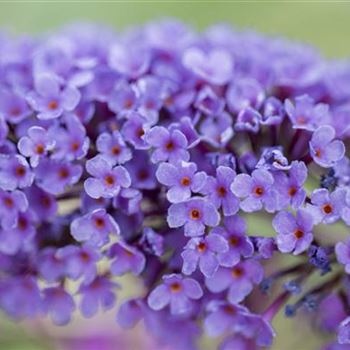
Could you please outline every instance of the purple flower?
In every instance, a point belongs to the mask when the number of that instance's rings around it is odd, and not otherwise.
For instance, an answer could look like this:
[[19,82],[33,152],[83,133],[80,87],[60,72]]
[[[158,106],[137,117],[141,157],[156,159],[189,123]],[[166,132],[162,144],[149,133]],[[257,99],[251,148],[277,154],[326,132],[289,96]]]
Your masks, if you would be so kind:
[[2,115],[0,113],[0,145],[3,145],[6,141],[6,139],[8,135],[9,129],[8,125]]
[[338,331],[337,339],[339,344],[350,344],[350,337],[349,333],[350,323],[350,317],[348,317],[344,319],[339,326]]
[[304,184],[307,178],[308,172],[306,165],[303,162],[293,161],[287,175],[283,172],[278,172],[274,175],[277,194],[278,206],[281,208],[286,208],[289,204],[294,209],[296,209],[303,205],[306,197],[306,192],[303,187]]
[[215,147],[221,147],[227,144],[231,140],[234,135],[234,132],[232,126],[232,117],[228,113],[224,112],[214,117],[207,118],[201,123],[200,128],[200,132],[202,135],[202,139],[209,143]]
[[188,117],[182,117],[178,123],[172,123],[169,127],[169,131],[173,128],[180,130],[185,136],[187,140],[188,144],[188,149],[195,147],[200,141],[200,138],[195,128],[192,120]]
[[285,113],[284,111],[282,102],[278,99],[273,96],[272,96],[270,97],[269,97],[264,101],[263,110],[260,122],[263,125],[279,125],[283,121]]
[[247,260],[241,262],[230,268],[222,267],[219,268],[212,277],[206,278],[205,283],[209,290],[214,293],[219,293],[228,289],[228,293],[227,297],[230,302],[234,304],[243,301],[247,295],[249,295],[253,289],[254,284],[258,284],[262,281],[264,273],[262,266],[256,260]]
[[144,48],[135,46],[136,43],[132,44],[133,45],[119,43],[112,46],[109,53],[108,60],[110,67],[120,73],[124,75],[133,79],[137,78],[144,74],[147,70],[149,66],[150,62],[150,55],[148,51]]
[[295,256],[305,251],[310,245],[313,239],[312,229],[314,224],[314,218],[312,214],[305,209],[299,209],[297,212],[295,217],[290,212],[284,211],[279,212],[273,219],[272,223],[274,230],[278,233],[277,238],[277,245],[279,250],[284,253],[288,253],[292,252]]
[[190,163],[182,161],[175,165],[168,163],[161,163],[158,168],[156,172],[156,176],[158,181],[163,184],[170,188],[167,192],[167,199],[172,203],[177,203],[182,202],[188,200],[191,196],[191,192],[198,192],[203,186],[205,182],[206,176],[205,172],[197,172],[197,167],[195,163]]
[[148,227],[147,227],[143,229],[143,234],[139,242],[143,250],[148,253],[159,257],[163,255],[164,253],[164,237],[161,235],[155,232],[152,228]]
[[338,262],[344,266],[346,273],[350,274],[350,240],[348,239],[347,241],[343,242],[338,242],[335,247],[335,251]]
[[272,191],[272,186],[274,183],[274,179],[272,175],[267,170],[263,169],[258,169],[253,171],[251,176],[244,174],[240,174],[236,176],[231,186],[232,191],[237,197],[244,198],[240,205],[241,209],[246,212],[252,212],[260,210],[265,206],[265,209],[269,212],[273,212],[276,206],[274,193]]
[[219,300],[213,300],[208,304],[207,308],[208,314],[204,321],[204,327],[207,334],[211,337],[216,337],[221,335],[230,330],[234,331],[236,326],[240,324],[244,319],[245,315],[249,313],[247,308],[238,304],[231,304],[227,302]]
[[139,113],[135,112],[131,112],[128,116],[127,120],[124,124],[121,130],[121,133],[125,140],[133,145],[137,149],[148,149],[149,145],[144,141],[144,136],[149,127],[146,123],[146,121]]
[[96,147],[98,151],[102,154],[104,159],[108,160],[112,165],[119,164],[124,164],[132,158],[132,154],[131,150],[127,147],[125,142],[119,131],[115,131],[111,134],[105,132],[99,135],[96,141]]
[[52,194],[56,194],[63,193],[69,186],[73,185],[78,182],[81,176],[82,172],[82,167],[71,163],[60,161],[46,159],[44,158],[35,169],[36,183],[40,188],[47,192]]
[[19,155],[0,155],[0,187],[4,190],[14,190],[17,188],[24,188],[28,187],[32,184],[34,179],[34,175],[31,170],[25,158]]
[[184,248],[184,250],[181,255],[183,259],[183,263],[182,272],[186,275],[191,275],[196,269],[198,265],[200,270],[205,277],[210,277],[215,273],[219,266],[218,255],[228,251],[228,244],[226,240],[220,235],[211,233],[207,236],[203,238],[197,238],[197,237],[190,239]]
[[285,100],[285,109],[288,116],[292,124],[294,129],[303,129],[311,131],[315,130],[319,126],[323,124],[327,124],[328,118],[329,117],[328,112],[329,107],[325,104],[321,103],[315,105],[314,101],[311,97],[306,95],[302,95],[295,98],[295,104],[294,106],[290,100]]
[[58,80],[55,76],[47,74],[42,74],[35,78],[35,90],[28,94],[27,99],[28,102],[34,110],[38,112],[37,118],[45,120],[52,119],[60,117],[65,112],[71,111],[78,105],[80,98],[80,93],[75,87],[67,86],[63,89],[62,89]]
[[86,164],[86,168],[89,174],[93,176],[87,179],[84,183],[84,187],[87,194],[93,198],[97,198],[102,197],[107,198],[111,198],[115,196],[119,193],[121,188],[126,188],[130,187],[131,183],[131,179],[129,173],[124,167],[120,166],[113,167],[110,163],[101,156],[97,156],[92,159],[88,160]]
[[250,107],[248,107],[241,110],[238,115],[237,118],[235,125],[235,130],[238,131],[246,131],[254,133],[258,132],[260,128],[260,122],[262,118],[259,112],[254,109]]
[[45,129],[37,126],[29,127],[28,132],[27,131],[28,136],[24,136],[19,140],[18,144],[18,148],[22,155],[26,157],[30,157],[30,163],[32,167],[36,167],[38,164],[41,157],[46,156],[47,152],[52,151],[56,143],[55,140],[51,139]]
[[137,97],[137,91],[135,87],[130,85],[125,81],[121,81],[123,82],[118,83],[110,95],[108,99],[108,106],[111,111],[115,112],[119,116],[123,116],[132,110],[136,109],[138,101]]
[[82,283],[79,289],[79,292],[81,296],[81,301],[79,307],[84,317],[89,318],[96,314],[100,306],[104,310],[109,310],[114,306],[116,299],[115,295],[111,289],[115,288],[119,286],[117,284],[104,277],[100,276],[95,278],[92,282],[86,283]]
[[254,252],[254,248],[252,242],[246,234],[247,225],[244,219],[237,215],[233,215],[235,216],[225,217],[224,220],[223,227],[219,226],[212,229],[210,233],[222,236],[227,240],[228,244],[228,250],[225,252],[221,252],[218,257],[220,265],[227,267],[231,267],[235,265],[241,260],[241,256],[247,258],[252,256]]
[[152,163],[157,163],[161,161],[165,161],[169,160],[170,163],[175,163],[179,161],[189,161],[189,154],[186,149],[188,145],[186,137],[178,130],[174,130],[170,131],[163,127],[155,126],[146,133],[145,138],[147,143],[155,148],[152,154],[151,159]]
[[229,82],[232,77],[233,71],[233,60],[231,56],[228,52],[223,49],[215,49],[208,52],[209,53],[204,52],[198,48],[192,47],[194,48],[188,48],[184,53],[182,59],[183,65],[195,74],[201,79],[209,83],[216,85],[224,85]]
[[101,258],[101,254],[93,248],[87,245],[84,245],[80,247],[71,245],[61,248],[57,253],[57,258],[65,261],[64,267],[66,275],[75,280],[76,280],[82,277],[86,283],[90,282],[96,277],[97,273],[97,269],[96,264],[99,260]]
[[212,203],[202,198],[194,197],[185,202],[173,204],[170,207],[168,211],[168,218],[167,216],[168,225],[172,228],[184,226],[184,230],[185,236],[195,237],[196,236],[200,236],[204,234],[205,226],[209,226],[213,227],[218,225],[220,217],[219,214]]
[[157,185],[157,180],[155,175],[156,169],[155,165],[150,162],[149,158],[145,152],[140,151],[136,151],[133,155],[133,162],[128,162],[125,167],[130,174],[132,181],[132,187],[139,189],[155,189]]
[[120,242],[113,244],[110,248],[108,252],[108,257],[112,260],[111,265],[111,272],[115,275],[120,276],[126,274],[127,272],[131,272],[135,275],[139,275],[144,270],[146,261],[145,257],[139,250],[132,246],[130,246],[125,243],[121,241]]
[[253,109],[259,109],[264,100],[265,96],[264,91],[262,87],[257,81],[253,79],[246,78],[244,79],[238,79],[233,83],[229,87],[226,94],[226,98],[228,107],[231,112],[238,113],[243,110],[249,107]]
[[72,236],[79,242],[86,242],[92,245],[101,246],[109,242],[109,234],[120,235],[120,230],[118,225],[110,214],[107,214],[105,209],[97,209],[81,217],[76,218],[71,224],[70,228]]
[[86,135],[86,131],[84,127],[78,118],[72,115],[73,116],[66,117],[65,120],[66,128],[64,129],[60,127],[53,127],[49,132],[52,136],[55,141],[55,146],[52,158],[57,159],[64,159],[68,160],[81,159],[86,156],[89,148],[90,142],[89,138]]
[[136,189],[130,188],[125,188],[127,189],[123,189],[119,192],[118,196],[113,198],[113,207],[118,209],[122,211],[126,214],[129,215],[137,213],[141,210],[140,209],[142,199],[142,195],[140,191]]
[[177,315],[189,312],[192,308],[191,300],[198,300],[203,296],[203,292],[199,284],[196,280],[189,278],[183,278],[180,274],[163,275],[163,283],[155,288],[150,294],[147,301],[150,308],[154,310],[160,310],[164,308],[168,305],[170,305],[170,311],[172,315]]
[[335,293],[330,294],[322,300],[317,311],[317,322],[323,331],[324,330],[330,332],[336,331],[339,325],[344,318],[346,318],[346,314],[345,310],[344,305],[340,296]]
[[37,280],[32,276],[26,275],[24,276],[20,275],[18,276],[14,276],[1,280],[0,285],[0,304],[2,309],[11,317],[16,319],[20,319],[25,317],[30,318],[36,317],[42,309],[42,300],[38,286]]
[[64,325],[68,323],[71,319],[72,314],[75,309],[75,304],[73,299],[71,295],[66,292],[63,288],[59,287],[53,287],[51,288],[47,288],[43,290],[43,307],[45,312],[49,314],[53,322],[57,325]]
[[59,251],[52,247],[47,247],[41,251],[39,256],[40,258],[40,263],[38,267],[38,270],[42,278],[48,282],[55,282],[64,277],[66,266],[65,256],[59,254]]
[[31,109],[30,109],[25,100],[18,92],[2,89],[1,88],[0,95],[0,115],[2,115],[6,121],[12,124],[16,124],[29,117],[32,113]]
[[343,158],[345,153],[345,147],[343,142],[339,140],[334,140],[335,134],[334,128],[328,125],[323,125],[316,129],[313,134],[311,140],[309,144],[310,149],[310,153],[313,159],[316,163],[322,167],[328,168],[333,166],[337,162]]
[[26,195],[30,204],[32,210],[39,221],[49,220],[53,218],[57,212],[58,207],[57,202],[54,197],[54,196],[33,185],[26,190]]
[[225,102],[222,98],[218,97],[215,93],[210,87],[206,86],[198,93],[195,103],[196,108],[207,115],[217,115],[223,112],[225,104]]
[[10,255],[14,255],[15,254],[22,249],[25,250],[29,248],[35,236],[36,232],[34,218],[34,214],[29,210],[26,212],[18,212],[17,224],[13,227],[0,232],[0,252]]
[[312,206],[309,205],[308,208],[311,209],[314,216],[314,221],[317,223],[323,222],[327,224],[333,223],[339,219],[342,211],[345,205],[346,190],[339,188],[334,191],[330,193],[327,189],[322,188],[314,190],[311,194],[311,200]]
[[123,328],[128,329],[133,328],[142,317],[143,315],[143,306],[144,306],[141,300],[139,299],[129,299],[122,303],[119,308],[117,315],[117,321],[119,325]]
[[200,192],[205,195],[208,199],[217,209],[222,207],[223,212],[224,216],[234,215],[239,209],[239,201],[237,197],[231,192],[230,187],[236,175],[235,171],[228,167],[224,166],[219,166],[216,170],[216,178],[211,176],[207,177],[205,183]]
[[17,225],[18,221],[19,213],[22,213],[26,211],[28,207],[28,201],[24,193],[18,190],[11,192],[7,192],[0,189],[0,215],[1,225],[4,229],[8,229],[13,227]]
[[268,170],[288,170],[291,168],[291,164],[290,166],[288,160],[283,154],[282,149],[281,147],[268,147],[264,149],[260,159],[256,165],[256,168],[264,168]]

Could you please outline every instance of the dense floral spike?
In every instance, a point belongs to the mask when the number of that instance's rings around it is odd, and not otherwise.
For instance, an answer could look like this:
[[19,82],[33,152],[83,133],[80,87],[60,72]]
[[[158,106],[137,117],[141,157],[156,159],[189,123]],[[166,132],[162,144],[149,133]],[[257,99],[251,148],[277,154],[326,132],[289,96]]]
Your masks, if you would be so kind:
[[[142,320],[149,333],[169,349],[195,350],[202,333],[217,338],[218,350],[253,350],[271,346],[275,335],[270,323],[292,295],[296,300],[285,307],[286,315],[293,316],[303,308],[307,309],[319,331],[332,333],[334,339],[322,349],[350,349],[349,309],[350,239],[341,233],[350,233],[350,171],[349,148],[350,64],[323,60],[313,49],[283,40],[233,30],[222,25],[212,27],[200,35],[181,23],[171,20],[150,24],[126,33],[116,33],[109,29],[91,25],[73,26],[37,40],[1,35],[0,47],[0,308],[15,320],[48,315],[58,325],[68,324],[77,309],[87,318],[115,306],[119,276],[130,275],[143,281],[143,288],[127,288],[132,295],[118,308],[117,321],[128,329]],[[281,256],[290,257],[281,265]]]

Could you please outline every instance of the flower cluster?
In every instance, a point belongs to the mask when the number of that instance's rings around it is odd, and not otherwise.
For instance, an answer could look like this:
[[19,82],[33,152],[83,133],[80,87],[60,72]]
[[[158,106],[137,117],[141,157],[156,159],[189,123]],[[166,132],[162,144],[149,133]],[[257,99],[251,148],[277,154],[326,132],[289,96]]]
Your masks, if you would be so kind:
[[[350,64],[342,62],[327,62],[311,48],[276,38],[268,38],[249,32],[237,32],[226,26],[215,26],[200,35],[174,20],[145,25],[122,34],[91,25],[72,26],[43,38],[0,36],[0,308],[13,318],[18,319],[49,315],[56,325],[67,324],[77,308],[85,318],[114,307],[119,289],[124,287],[117,278],[126,274],[137,276],[145,286],[139,290],[131,287],[130,298],[122,302],[117,312],[117,321],[124,327],[132,327],[141,320],[153,336],[173,349],[196,349],[202,334],[217,338],[220,350],[244,349],[251,350],[271,346],[275,334],[270,322],[283,306],[287,317],[308,311],[321,331],[335,334],[333,342],[326,349],[350,349],[350,241],[347,237],[350,223]],[[282,265],[280,258],[289,255]]]

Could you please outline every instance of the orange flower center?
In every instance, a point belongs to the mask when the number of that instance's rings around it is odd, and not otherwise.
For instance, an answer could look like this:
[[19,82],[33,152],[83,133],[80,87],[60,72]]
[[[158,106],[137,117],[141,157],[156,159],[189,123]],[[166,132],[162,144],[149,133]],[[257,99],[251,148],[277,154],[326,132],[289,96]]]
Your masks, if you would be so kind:
[[7,206],[8,208],[12,208],[14,205],[13,199],[9,197],[5,197],[3,201],[6,207]]
[[239,238],[235,236],[231,236],[229,239],[229,242],[231,246],[237,246],[239,242]]
[[199,243],[197,246],[197,250],[201,253],[203,253],[206,249],[207,247],[205,243],[203,242]]
[[17,166],[15,171],[17,176],[22,177],[26,174],[26,170],[23,166],[19,165],[21,166]]
[[25,230],[27,228],[28,224],[27,220],[25,218],[21,217],[18,220],[18,221],[17,225],[20,230]]
[[72,151],[77,151],[79,148],[79,143],[77,142],[73,142],[75,143],[72,143],[71,147]]
[[105,178],[105,183],[109,186],[111,186],[115,184],[115,178],[112,176],[111,175],[107,175]]
[[295,187],[290,187],[288,193],[292,198],[295,194],[296,194],[297,190]]
[[65,168],[61,168],[58,173],[58,174],[61,179],[65,179],[68,178],[69,174],[68,170]]
[[227,191],[225,187],[221,186],[217,188],[217,192],[220,197],[225,197],[227,193]]
[[329,214],[332,213],[333,209],[331,205],[329,204],[327,204],[323,206],[323,210],[325,214]]
[[235,307],[231,305],[228,305],[224,306],[224,312],[231,315],[235,313],[236,311]]
[[189,177],[186,176],[182,178],[181,181],[181,185],[185,186],[189,186],[191,182]]
[[171,292],[176,293],[180,292],[182,288],[181,284],[177,282],[175,282],[171,284],[170,287]]
[[48,103],[48,107],[50,110],[54,110],[58,108],[58,104],[57,101],[53,100]]
[[139,128],[137,132],[137,135],[140,139],[145,133],[144,131],[143,128]]
[[112,154],[115,155],[119,155],[121,151],[120,147],[116,145],[112,147]]
[[105,227],[105,222],[103,218],[95,218],[95,223],[96,227],[101,229],[101,228]]
[[170,141],[166,144],[166,148],[168,151],[172,151],[174,148],[174,143],[171,141]]
[[200,217],[200,211],[196,209],[192,209],[194,210],[191,210],[190,215],[191,219],[196,220],[198,220]]
[[38,144],[36,147],[36,149],[35,149],[37,154],[41,154],[39,155],[43,154],[45,149],[43,145],[42,144]]
[[304,232],[299,229],[297,229],[294,233],[294,234],[297,239],[301,239],[304,235]]
[[256,187],[254,191],[257,196],[262,196],[264,192],[264,189],[262,187],[258,186],[259,187]]
[[242,276],[243,274],[243,269],[240,267],[236,267],[232,269],[232,275],[234,278],[238,278]]

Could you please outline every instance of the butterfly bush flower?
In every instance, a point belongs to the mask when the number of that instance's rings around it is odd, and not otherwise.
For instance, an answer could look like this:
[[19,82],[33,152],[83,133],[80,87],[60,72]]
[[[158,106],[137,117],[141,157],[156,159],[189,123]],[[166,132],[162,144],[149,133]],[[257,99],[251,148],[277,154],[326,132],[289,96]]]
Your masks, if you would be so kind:
[[[272,327],[276,315],[297,316],[304,323],[310,321],[319,340],[327,331],[332,339],[322,350],[348,349],[350,345],[349,308],[350,241],[348,236],[350,223],[350,156],[349,149],[350,63],[324,59],[314,48],[277,38],[271,38],[252,32],[236,31],[225,25],[215,25],[199,34],[177,20],[167,20],[145,24],[126,33],[95,25],[74,25],[34,39],[28,36],[0,35],[0,309],[13,320],[47,318],[57,325],[67,325],[78,313],[87,319],[110,309],[122,327],[145,326],[157,347],[195,350],[206,336],[213,337],[210,347],[222,350],[253,350],[272,347],[276,335]],[[120,293],[123,299],[121,305],[115,305]]]
[[342,141],[338,140],[334,140],[335,136],[335,130],[331,126],[326,125],[320,127],[314,131],[310,143],[310,153],[314,161],[319,165],[326,168],[334,166],[334,164],[342,159],[345,153],[345,147]]
[[205,180],[207,176],[205,172],[196,172],[198,166],[194,163],[190,163],[182,161],[175,165],[168,163],[161,163],[158,168],[156,174],[157,180],[162,184],[170,187],[167,193],[167,199],[172,203],[177,203],[182,202],[188,200],[191,196],[191,192],[198,192],[199,189],[203,188]]
[[234,215],[239,209],[239,199],[231,192],[230,187],[236,175],[235,171],[228,167],[223,166],[219,166],[216,171],[216,178],[211,176],[207,177],[204,185],[200,191],[202,194],[206,195],[210,202],[214,204],[217,209],[221,207],[225,216]]
[[33,168],[37,166],[41,157],[47,154],[47,152],[52,151],[56,143],[48,134],[44,128],[36,126],[34,126],[28,129],[28,136],[24,136],[20,139],[18,144],[18,148],[22,155],[30,158],[30,162]]
[[290,212],[284,211],[280,211],[274,218],[272,224],[275,230],[278,234],[277,239],[276,237],[278,249],[282,252],[292,252],[296,255],[301,253],[307,249],[311,243],[313,239],[312,229],[314,224],[314,218],[311,213],[304,209],[299,209],[295,218]]
[[178,203],[170,205],[168,216],[168,225],[172,228],[184,226],[184,234],[187,236],[200,236],[204,234],[205,226],[209,226],[213,227],[219,225],[219,214],[215,208],[213,204],[210,203],[199,197],[194,197],[185,202]]
[[231,79],[233,71],[233,62],[232,58],[229,53],[224,50],[220,49],[215,49],[207,53],[204,52],[197,48],[190,48],[185,51],[182,59],[185,67],[187,68],[200,78],[207,82],[211,83],[215,85],[224,85]]
[[254,170],[251,176],[247,174],[240,174],[236,176],[231,186],[231,190],[237,197],[244,198],[240,203],[241,210],[248,212],[252,212],[260,210],[265,206],[266,210],[270,212],[274,211],[275,205],[275,195],[272,190],[274,182],[273,176],[267,171],[263,169]]
[[112,165],[119,164],[124,164],[132,158],[132,152],[127,146],[124,140],[119,131],[114,131],[113,134],[105,133],[100,134],[96,141],[96,146],[98,151],[103,155],[104,159],[108,160]]
[[119,193],[121,188],[127,188],[131,185],[131,181],[130,176],[126,169],[121,166],[112,167],[109,162],[105,160],[102,156],[98,156],[86,162],[86,167],[89,174],[93,176],[87,179],[84,184],[85,189],[88,195],[94,198],[98,198],[102,197],[107,198],[111,198],[115,196]]
[[178,130],[174,130],[170,133],[166,128],[155,126],[146,133],[145,138],[146,142],[150,145],[156,148],[152,154],[151,161],[155,163],[169,160],[170,163],[175,163],[179,161],[189,161],[189,154],[186,150],[188,145],[186,137]]
[[135,275],[139,275],[143,270],[145,266],[145,259],[144,255],[135,248],[127,245],[122,242],[121,243],[117,243],[112,246],[109,251],[109,256],[112,260],[111,268],[111,272],[116,275],[122,275],[130,271]]
[[83,216],[81,216],[72,221],[70,229],[72,235],[77,241],[82,242],[86,241],[90,244],[99,246],[104,244],[109,241],[109,234],[119,234],[120,230],[119,226],[110,214],[108,214],[104,208],[100,208],[102,209],[97,209]]
[[0,160],[0,184],[2,189],[7,190],[14,190],[17,188],[24,188],[28,187],[32,184],[34,179],[34,175],[31,170],[25,158],[20,155],[1,155]]
[[247,226],[245,220],[241,217],[237,215],[225,217],[223,222],[223,226],[216,227],[211,230],[211,234],[219,235],[223,237],[227,240],[228,244],[228,250],[225,252],[220,252],[219,257],[219,261],[221,266],[231,267],[237,264],[241,260],[241,256],[246,258],[252,256],[254,252],[254,247],[250,239],[246,234]]
[[163,276],[163,281],[164,283],[156,287],[151,293],[148,298],[148,305],[155,310],[159,310],[169,305],[171,314],[176,315],[185,313],[191,310],[192,305],[190,300],[197,300],[201,298],[203,294],[203,292],[199,284],[196,280],[189,278],[182,278],[181,275],[171,274],[172,275]]
[[54,119],[60,117],[64,112],[73,110],[78,105],[80,97],[80,92],[74,87],[68,86],[63,89],[60,85],[59,80],[54,75],[42,74],[35,78],[35,90],[30,93],[27,98],[28,102],[35,111],[38,112],[38,118],[44,120]]
[[217,293],[228,290],[227,298],[232,303],[238,303],[244,300],[247,295],[252,291],[254,284],[258,284],[262,281],[263,275],[263,268],[257,261],[251,260],[247,260],[237,264],[231,268],[220,267],[212,277],[206,279],[206,285],[211,292]]
[[196,269],[198,264],[201,271],[205,277],[211,277],[215,273],[219,266],[218,255],[224,253],[228,250],[228,244],[226,240],[221,236],[217,234],[210,234],[204,238],[192,238],[186,245],[182,254],[183,262],[182,272],[187,275],[192,274]]

